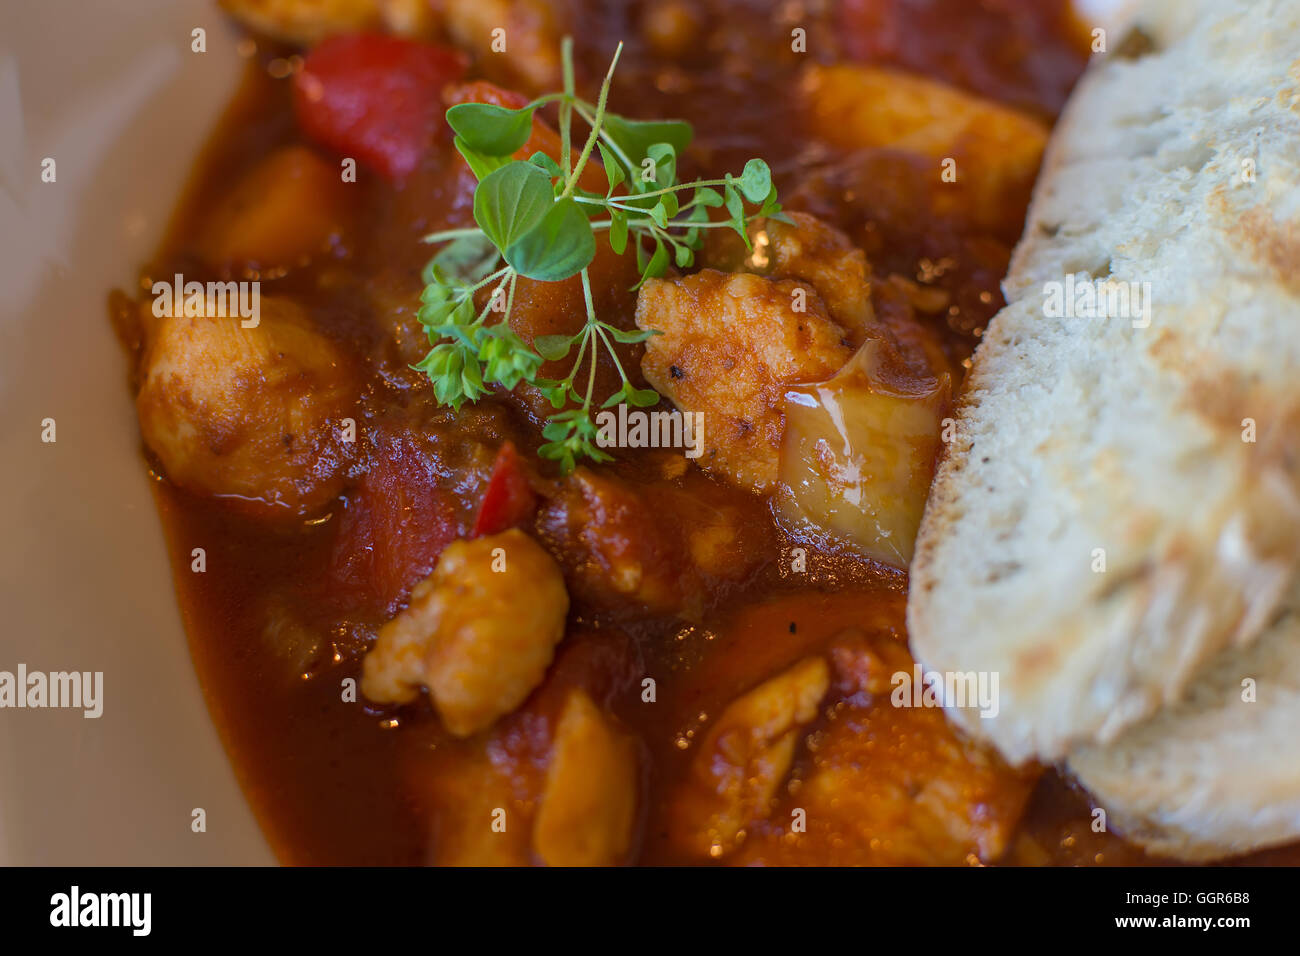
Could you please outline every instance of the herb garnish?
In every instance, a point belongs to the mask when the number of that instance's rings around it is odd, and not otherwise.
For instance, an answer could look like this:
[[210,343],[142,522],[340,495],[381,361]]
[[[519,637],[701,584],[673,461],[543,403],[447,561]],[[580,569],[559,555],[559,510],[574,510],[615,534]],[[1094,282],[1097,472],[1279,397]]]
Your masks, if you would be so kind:
[[[595,232],[604,231],[615,254],[634,248],[641,283],[666,273],[671,260],[679,269],[691,266],[707,228],[731,228],[750,246],[745,224],[755,218],[779,216],[781,210],[766,162],[751,158],[739,177],[679,183],[675,163],[692,139],[693,129],[686,121],[633,121],[608,111],[605,103],[623,44],[616,49],[594,105],[575,96],[571,37],[562,46],[564,92],[542,96],[517,110],[484,103],[460,103],[446,111],[457,148],[478,179],[472,210],[477,227],[432,233],[425,242],[447,243],[424,268],[421,319],[433,348],[416,368],[429,375],[438,402],[458,408],[485,395],[492,384],[511,390],[523,380],[540,388],[558,411],[547,420],[539,453],[571,471],[580,455],[596,461],[612,460],[597,444],[592,409],[597,359],[601,348],[610,352],[623,385],[600,406],[605,409],[624,402],[639,407],[653,406],[661,398],[654,389],[637,389],[627,377],[611,342],[638,343],[657,333],[651,330],[624,331],[600,320],[595,314],[588,268],[596,250]],[[530,348],[508,325],[518,277],[550,282],[581,276],[587,319],[575,335],[540,335]],[[534,111],[551,102],[559,103],[560,162],[539,151],[525,161],[512,158],[531,136]],[[579,180],[594,151],[598,151],[609,186],[604,196],[579,187]],[[577,347],[571,372],[562,381],[537,378],[542,361],[563,359]],[[591,130],[575,162],[571,162],[570,131],[575,113]],[[475,294],[492,286],[486,306],[476,311]],[[729,218],[710,220],[709,208],[724,208]],[[578,384],[585,357],[589,361],[584,392]],[[746,216],[746,201],[759,209]],[[489,325],[492,312],[502,317]]]

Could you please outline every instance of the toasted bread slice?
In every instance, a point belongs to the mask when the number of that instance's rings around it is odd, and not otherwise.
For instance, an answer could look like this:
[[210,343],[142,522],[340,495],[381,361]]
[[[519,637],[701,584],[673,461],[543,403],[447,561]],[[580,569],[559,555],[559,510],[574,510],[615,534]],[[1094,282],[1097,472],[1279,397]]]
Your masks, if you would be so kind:
[[1108,825],[1155,853],[1187,860],[1208,860],[1239,854],[1300,839],[1300,641],[1300,612],[1289,610],[1251,646],[1226,650],[1212,660],[1184,699],[1124,733],[1111,745],[1086,747],[1071,756],[1068,766],[1108,815]]
[[[1271,620],[1296,573],[1300,546],[1300,182],[1300,4],[1278,0],[1158,0],[1139,9],[1139,31],[1117,41],[1087,72],[1050,144],[1029,221],[1005,288],[1010,305],[994,319],[976,354],[952,442],[937,474],[918,539],[908,612],[913,652],[932,671],[997,671],[1001,690],[999,714],[987,720],[957,709],[952,716],[1014,760],[1062,758],[1072,747],[1108,742],[1164,705],[1174,705],[1217,653],[1253,642]],[[1056,302],[1104,278],[1135,294],[1126,314],[1080,319]]]

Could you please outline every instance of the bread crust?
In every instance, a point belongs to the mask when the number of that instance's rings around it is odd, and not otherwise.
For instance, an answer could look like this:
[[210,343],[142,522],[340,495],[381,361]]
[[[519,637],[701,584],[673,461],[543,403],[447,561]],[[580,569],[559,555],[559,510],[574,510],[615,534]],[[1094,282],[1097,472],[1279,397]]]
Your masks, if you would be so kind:
[[1085,747],[1070,756],[1069,768],[1109,817],[1106,824],[1156,854],[1194,861],[1210,861],[1295,841],[1300,835],[1300,735],[1295,731],[1300,720],[1300,612],[1288,611],[1250,647],[1227,650],[1213,659],[1184,699],[1122,735],[1110,745]]
[[[1002,706],[994,719],[952,709],[952,718],[1014,760],[1060,760],[1074,749],[1107,744],[1162,708],[1176,705],[1219,653],[1248,646],[1266,629],[1295,580],[1300,557],[1300,467],[1295,439],[1300,420],[1300,40],[1300,5],[1276,0],[1162,0],[1141,6],[1136,21],[1154,48],[1137,57],[1099,56],[1076,91],[1048,149],[1025,232],[1004,286],[1009,306],[994,318],[978,350],[957,414],[957,436],[937,471],[912,564],[908,616],[913,652],[930,670],[999,672]],[[1044,308],[1048,283],[1065,283],[1150,283],[1149,321],[1050,317]]]

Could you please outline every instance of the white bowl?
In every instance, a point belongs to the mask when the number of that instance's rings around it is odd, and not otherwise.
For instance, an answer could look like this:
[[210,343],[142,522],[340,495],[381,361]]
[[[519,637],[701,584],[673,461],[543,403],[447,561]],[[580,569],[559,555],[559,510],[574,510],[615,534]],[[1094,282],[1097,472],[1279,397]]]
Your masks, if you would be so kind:
[[[0,864],[221,864],[273,862],[218,740],[190,661],[125,378],[126,362],[108,324],[106,293],[134,283],[138,269],[155,249],[196,154],[236,86],[240,67],[233,32],[210,0],[7,0],[0,12],[0,436],[0,590],[5,618],[0,636],[0,671],[103,671],[103,715],[91,720],[72,710],[0,709]],[[206,28],[207,53],[191,53],[191,30]],[[41,442],[41,421],[55,418],[57,442]],[[191,832],[192,812],[206,810],[206,833]],[[42,160],[55,159],[55,183],[41,182]]]

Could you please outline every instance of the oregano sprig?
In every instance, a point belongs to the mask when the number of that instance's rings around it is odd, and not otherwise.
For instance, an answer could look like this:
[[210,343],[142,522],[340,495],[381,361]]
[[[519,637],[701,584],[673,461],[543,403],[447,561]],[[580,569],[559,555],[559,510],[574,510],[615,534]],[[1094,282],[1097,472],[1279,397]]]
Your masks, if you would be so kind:
[[[612,250],[622,256],[631,247],[637,259],[640,285],[671,268],[690,268],[703,242],[704,229],[733,229],[749,246],[747,223],[760,216],[784,219],[768,166],[760,159],[749,159],[739,177],[679,182],[676,162],[694,137],[691,124],[678,120],[632,120],[607,111],[608,94],[623,45],[617,47],[594,104],[576,96],[571,37],[561,44],[564,91],[540,97],[516,110],[488,103],[461,103],[446,111],[456,147],[478,180],[473,202],[475,226],[426,235],[425,242],[445,244],[426,265],[420,315],[432,349],[416,368],[428,374],[438,401],[458,409],[466,401],[474,402],[495,385],[510,390],[523,381],[539,387],[557,411],[546,421],[540,453],[570,472],[579,458],[611,460],[596,442],[598,431],[592,417],[596,367],[602,350],[611,356],[622,386],[600,406],[653,406],[661,397],[654,390],[636,388],[623,368],[613,344],[643,342],[654,330],[625,331],[600,320],[595,312],[588,268],[596,252],[596,233],[604,232]],[[519,277],[552,283],[580,275],[587,321],[576,334],[539,336],[529,347],[508,325]],[[535,111],[551,102],[559,105],[560,159],[537,152],[524,161],[513,157],[531,138]],[[582,174],[595,155],[599,157],[608,185],[604,195],[581,188]],[[537,377],[543,361],[558,361],[575,356],[567,377],[555,381]],[[575,161],[569,139],[575,117],[590,129]],[[486,305],[476,309],[476,297],[488,289]],[[712,219],[709,209],[725,209],[726,218]]]

